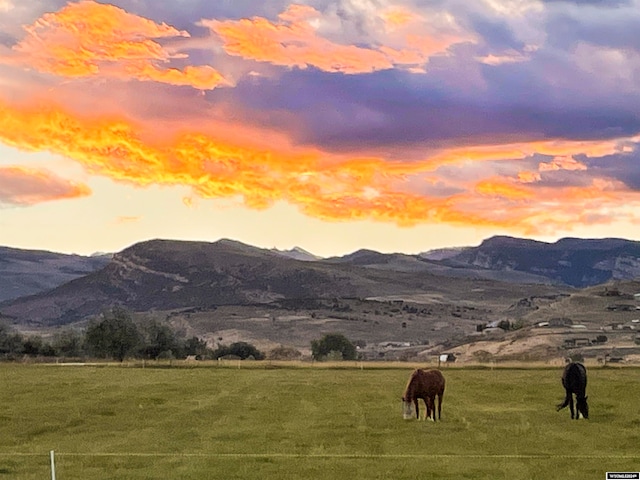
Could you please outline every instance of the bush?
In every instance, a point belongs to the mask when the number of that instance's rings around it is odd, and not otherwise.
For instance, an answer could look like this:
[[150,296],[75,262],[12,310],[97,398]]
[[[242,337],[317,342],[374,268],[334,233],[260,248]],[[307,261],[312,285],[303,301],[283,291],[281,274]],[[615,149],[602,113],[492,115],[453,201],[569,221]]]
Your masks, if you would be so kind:
[[231,355],[239,357],[241,359],[247,359],[251,357],[256,360],[260,360],[264,359],[264,354],[258,350],[255,346],[246,342],[236,342],[228,346],[221,346],[213,352],[213,358],[215,359]]
[[303,355],[300,351],[294,348],[281,345],[271,350],[268,355],[268,358],[274,360],[294,360],[298,359]]
[[336,360],[355,360],[357,357],[357,350],[353,343],[344,336],[340,334],[327,334],[319,340],[315,340],[311,342],[312,355],[314,359],[319,361],[324,360],[331,354],[335,358],[337,355],[330,352],[337,352],[341,357]]
[[195,336],[193,336],[185,341],[184,346],[184,351],[185,355],[195,355],[200,358],[206,358],[211,356],[211,350],[207,346],[207,342]]
[[84,353],[84,341],[82,335],[74,330],[68,329],[57,332],[53,337],[52,346],[57,356],[68,357],[81,357]]
[[130,313],[121,308],[117,308],[105,314],[103,320],[92,322],[87,329],[85,336],[85,342],[87,346],[94,355],[104,358],[114,358],[122,362],[126,356],[133,352],[140,343],[140,335],[136,326],[131,318]]
[[139,348],[140,354],[145,358],[152,359],[169,358],[166,353],[169,352],[171,358],[175,356],[182,356],[182,351],[183,347],[178,340],[174,332],[168,325],[161,323],[156,320],[146,320],[140,324],[139,328],[141,339],[141,344]]
[[2,356],[9,359],[14,358],[18,355],[23,353],[23,337],[18,333],[14,332],[7,326],[3,324],[0,324],[0,356]]

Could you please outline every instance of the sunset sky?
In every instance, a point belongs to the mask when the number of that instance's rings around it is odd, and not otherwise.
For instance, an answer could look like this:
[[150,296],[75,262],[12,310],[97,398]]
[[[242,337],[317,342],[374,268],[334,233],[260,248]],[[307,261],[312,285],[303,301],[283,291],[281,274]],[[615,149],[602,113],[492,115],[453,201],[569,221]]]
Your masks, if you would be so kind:
[[0,246],[84,254],[119,251],[137,242],[154,238],[214,241],[225,237],[260,247],[286,249],[298,246],[320,256],[343,255],[364,247],[384,252],[416,253],[442,247],[472,245],[497,234],[553,241],[566,236],[640,238],[640,0],[212,0],[116,0],[112,1],[0,0]]

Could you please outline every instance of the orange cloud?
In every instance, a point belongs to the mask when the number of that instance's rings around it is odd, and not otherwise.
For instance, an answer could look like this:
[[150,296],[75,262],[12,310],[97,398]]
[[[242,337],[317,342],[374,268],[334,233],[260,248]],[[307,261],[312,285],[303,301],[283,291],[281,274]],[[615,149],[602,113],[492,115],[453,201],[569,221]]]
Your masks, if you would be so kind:
[[528,188],[522,186],[499,178],[494,178],[492,179],[487,179],[477,183],[475,188],[477,192],[483,195],[496,196],[510,200],[523,200],[535,198],[536,196],[534,192]]
[[401,29],[419,16],[406,9],[394,9],[382,11],[380,16],[393,32],[388,38],[381,38],[376,47],[368,47],[340,44],[322,36],[319,27],[325,19],[322,13],[312,7],[293,4],[278,16],[277,23],[261,17],[236,20],[201,20],[200,25],[207,27],[221,39],[226,53],[248,59],[290,67],[305,68],[312,66],[324,71],[358,74],[393,68],[397,66],[413,69],[426,63],[431,55],[444,52],[451,45],[465,39],[457,35],[436,31],[432,35],[416,34]]
[[518,180],[522,183],[533,183],[541,180],[541,175],[537,172],[523,171],[518,173]]
[[10,166],[8,167],[0,167],[0,204],[4,203],[16,205],[33,205],[54,200],[77,198],[90,195],[91,191],[87,186],[62,179],[48,170],[29,168],[18,166]]
[[90,0],[85,0],[75,3],[70,3],[57,12],[45,14],[32,25],[24,27],[27,34],[25,38],[13,47],[16,56],[8,60],[40,71],[66,77],[85,77],[100,76],[161,82],[176,85],[189,85],[199,89],[211,89],[226,83],[222,75],[210,66],[190,66],[183,69],[162,67],[173,59],[186,57],[186,55],[174,53],[154,40],[161,38],[188,37],[188,32],[178,30],[164,23],[158,24],[148,19],[131,14],[113,5],[96,3]]
[[375,50],[349,45],[340,45],[318,36],[311,22],[320,16],[320,12],[311,7],[291,5],[285,12],[279,15],[280,22],[273,23],[264,18],[257,17],[246,19],[221,21],[217,20],[202,20],[201,24],[216,33],[223,41],[224,49],[228,54],[253,60],[269,62],[278,65],[302,68],[313,66],[324,71],[350,73],[363,73],[392,68],[393,64],[385,54]]
[[439,166],[461,164],[468,162],[506,160],[514,160],[527,158],[537,153],[556,157],[554,161],[559,170],[561,164],[571,169],[587,169],[583,165],[573,159],[572,155],[584,154],[591,157],[598,157],[623,152],[627,140],[637,141],[637,139],[621,139],[584,141],[558,140],[537,141],[478,146],[448,149],[431,155],[425,162],[430,170],[436,170]]
[[11,1],[9,0],[0,0],[0,12],[4,11],[6,12],[11,10],[15,7]]
[[120,216],[116,218],[115,223],[118,224],[125,224],[136,223],[140,221],[142,217],[136,216]]
[[587,167],[583,164],[575,160],[572,156],[568,155],[561,155],[554,158],[552,162],[539,164],[539,171],[573,170],[587,170]]
[[[428,162],[390,162],[377,158],[350,158],[328,154],[311,148],[267,148],[252,147],[196,132],[186,133],[159,141],[150,141],[145,128],[122,119],[81,117],[51,105],[15,106],[0,102],[0,141],[17,148],[30,151],[46,150],[77,161],[91,173],[139,186],[157,185],[190,187],[194,195],[203,198],[242,198],[248,208],[265,209],[279,200],[295,205],[307,215],[331,221],[363,219],[394,223],[403,226],[437,222],[506,228],[528,234],[541,233],[554,228],[565,228],[576,218],[595,222],[622,202],[629,206],[640,204],[638,196],[620,184],[604,179],[595,181],[588,187],[555,188],[533,184],[524,186],[515,179],[492,177],[475,181],[461,193],[438,197],[414,192],[416,183],[433,165]],[[476,150],[486,157],[506,151],[521,151],[511,146],[494,148],[463,149],[468,156]],[[541,150],[572,151],[566,144],[540,145]],[[89,190],[79,187],[65,190],[68,195],[86,194]],[[451,155],[459,161],[460,151]]]
[[380,16],[385,23],[386,28],[393,30],[405,26],[416,19],[416,15],[407,8],[400,6],[393,6],[381,11]]

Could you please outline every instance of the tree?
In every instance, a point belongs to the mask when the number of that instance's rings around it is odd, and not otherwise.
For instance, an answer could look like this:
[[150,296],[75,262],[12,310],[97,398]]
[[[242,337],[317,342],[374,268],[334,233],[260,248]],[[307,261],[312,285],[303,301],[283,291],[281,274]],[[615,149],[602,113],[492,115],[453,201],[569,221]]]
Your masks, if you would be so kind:
[[122,362],[126,356],[130,354],[139,345],[140,339],[140,335],[137,328],[132,319],[130,313],[121,308],[115,308],[104,315],[102,321],[95,321],[90,324],[86,331],[85,338],[85,342],[89,350],[98,357],[105,358],[112,357]]
[[357,350],[353,343],[341,334],[327,334],[319,340],[315,340],[311,342],[312,355],[315,360],[323,360],[329,357],[336,358],[336,354],[331,352],[336,352],[340,354],[342,360],[355,360],[357,357]]
[[292,347],[291,347],[281,345],[269,351],[268,358],[274,360],[294,360],[298,359],[303,355],[300,351]]
[[241,359],[245,359],[252,357],[257,360],[264,359],[264,354],[258,350],[255,346],[246,342],[236,342],[228,346],[221,346],[213,352],[213,356],[215,359],[228,355],[235,355]]
[[207,345],[206,341],[194,336],[185,341],[184,346],[184,351],[185,355],[195,355],[201,358],[208,356],[211,352]]
[[69,357],[82,357],[84,348],[82,335],[76,331],[71,329],[66,329],[56,333],[53,338],[52,346],[58,356]]
[[52,357],[55,356],[55,350],[50,344],[45,342],[41,337],[36,335],[32,335],[24,340],[23,345],[23,353],[30,356],[36,356],[40,355],[48,357]]
[[12,332],[10,328],[0,322],[0,356],[2,356],[10,358],[23,353],[23,337],[18,333]]
[[140,326],[141,342],[140,352],[143,357],[151,359],[164,358],[170,358],[181,355],[182,346],[179,343],[173,330],[168,325],[160,323],[156,320],[150,320],[145,322]]

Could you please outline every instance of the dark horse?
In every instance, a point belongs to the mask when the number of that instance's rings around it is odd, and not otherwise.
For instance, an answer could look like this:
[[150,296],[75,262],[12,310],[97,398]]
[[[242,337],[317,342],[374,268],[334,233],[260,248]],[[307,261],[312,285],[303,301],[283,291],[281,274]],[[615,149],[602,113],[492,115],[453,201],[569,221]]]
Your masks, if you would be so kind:
[[438,398],[438,419],[441,419],[441,410],[442,402],[445,386],[445,380],[442,374],[439,370],[428,370],[416,369],[411,375],[408,382],[402,399],[403,403],[403,414],[404,418],[411,418],[411,404],[415,405],[415,412],[416,418],[420,419],[418,399],[423,399],[426,406],[426,414],[425,419],[430,418],[436,421],[435,401],[436,395]]
[[[565,401],[557,406],[557,411],[569,405],[572,419],[578,419],[580,414],[586,419],[588,419],[589,413],[586,394],[587,378],[586,368],[580,363],[569,363],[565,368],[562,377],[562,383],[566,391]],[[573,393],[576,397],[576,406],[577,412],[574,412]]]

